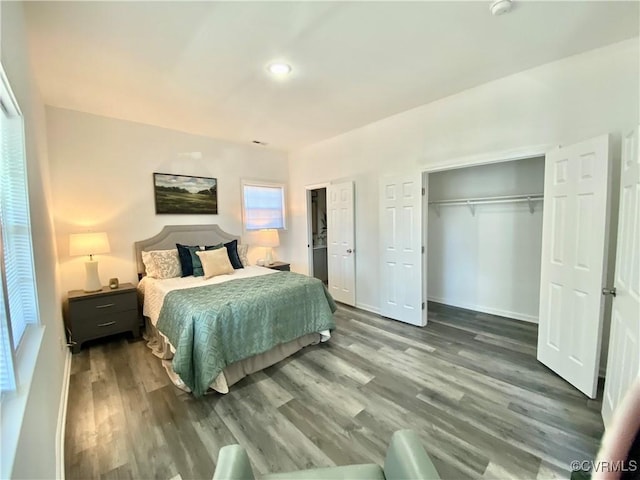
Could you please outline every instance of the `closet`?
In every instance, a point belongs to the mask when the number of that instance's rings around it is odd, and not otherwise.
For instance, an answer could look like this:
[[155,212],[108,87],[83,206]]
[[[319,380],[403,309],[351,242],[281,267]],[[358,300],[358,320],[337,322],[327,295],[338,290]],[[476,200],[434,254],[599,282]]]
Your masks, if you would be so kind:
[[[609,357],[622,366],[623,351],[633,352],[628,358],[638,358],[636,346],[620,343],[637,337],[637,323],[632,310],[623,300],[633,296],[615,293],[629,288],[628,264],[634,261],[638,240],[635,210],[638,179],[638,137],[634,131],[623,138],[622,159],[615,154],[618,143],[611,134],[606,134],[550,149],[523,159],[442,170],[438,167],[422,172],[381,175],[379,191],[380,314],[392,319],[428,328],[426,300],[515,319],[538,323],[536,358],[590,398],[596,398],[598,391],[598,375],[604,372],[609,334],[615,347]],[[636,374],[615,377],[611,385],[627,385]],[[611,393],[610,413],[618,398]],[[485,155],[476,159],[487,163],[492,160]],[[473,164],[473,158],[459,160],[466,165]],[[621,221],[618,230],[618,207]]]
[[428,221],[425,235],[427,239],[427,286],[428,300],[444,304],[525,321],[538,322],[542,240],[544,175],[545,157],[540,157],[429,173],[428,179]]

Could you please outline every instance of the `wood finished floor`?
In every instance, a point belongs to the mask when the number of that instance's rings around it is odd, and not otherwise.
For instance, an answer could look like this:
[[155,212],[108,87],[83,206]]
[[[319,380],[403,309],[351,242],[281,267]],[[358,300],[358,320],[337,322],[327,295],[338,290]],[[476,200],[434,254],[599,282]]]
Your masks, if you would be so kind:
[[568,478],[570,461],[594,458],[603,430],[599,401],[591,401],[535,360],[537,325],[430,303],[428,327],[420,328],[402,324],[356,309],[341,306],[336,314],[337,330],[328,343],[309,347],[283,362],[251,376],[234,386],[228,395],[211,394],[198,400],[171,385],[158,359],[152,355],[143,342],[122,338],[92,345],[73,357],[65,440],[66,477],[70,479],[103,478],[211,478],[220,447],[237,442],[246,447],[256,474],[356,463],[382,463],[390,435],[399,428],[416,429],[443,479],[491,478]]

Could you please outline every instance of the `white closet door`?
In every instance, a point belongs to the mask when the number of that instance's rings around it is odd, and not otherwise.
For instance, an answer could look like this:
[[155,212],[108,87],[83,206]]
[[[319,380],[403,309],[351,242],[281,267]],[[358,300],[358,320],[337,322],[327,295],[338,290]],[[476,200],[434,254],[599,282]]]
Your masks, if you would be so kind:
[[327,204],[328,218],[327,233],[328,277],[329,291],[335,300],[352,306],[355,306],[355,239],[354,216],[354,185],[352,181],[336,184],[332,184],[327,187]]
[[422,235],[422,174],[398,175],[383,177],[380,183],[380,241],[381,247],[380,282],[381,315],[411,324],[422,326],[426,325],[426,313],[423,294]]
[[613,300],[609,349],[602,412],[605,426],[609,425],[613,413],[622,400],[629,387],[640,371],[640,152],[639,131],[637,129],[623,139],[620,191],[620,202],[615,279],[616,295]]
[[542,255],[538,349],[538,360],[546,365],[591,398],[595,398],[596,394],[604,310],[604,301],[601,293],[605,280],[609,217],[609,178],[610,174],[609,139],[607,135],[555,150],[546,155]]

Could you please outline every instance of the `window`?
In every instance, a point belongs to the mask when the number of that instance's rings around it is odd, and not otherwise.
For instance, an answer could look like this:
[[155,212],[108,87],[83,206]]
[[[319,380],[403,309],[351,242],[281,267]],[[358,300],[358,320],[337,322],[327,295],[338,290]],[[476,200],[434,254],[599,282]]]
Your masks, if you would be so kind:
[[282,229],[286,228],[285,215],[285,198],[284,185],[260,182],[242,181],[243,207],[243,218],[245,230],[278,229]]
[[0,355],[0,391],[15,390],[16,383],[14,365],[15,354],[19,347],[27,326],[37,322],[39,316],[37,307],[28,198],[23,118],[3,70],[0,65],[0,232],[0,258],[2,285],[2,300],[0,304],[0,330],[1,334]]

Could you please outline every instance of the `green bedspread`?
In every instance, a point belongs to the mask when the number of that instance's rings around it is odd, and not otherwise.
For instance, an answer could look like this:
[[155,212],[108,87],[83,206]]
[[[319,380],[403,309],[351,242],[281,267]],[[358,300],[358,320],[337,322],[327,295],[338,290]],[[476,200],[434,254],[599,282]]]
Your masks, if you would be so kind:
[[169,339],[176,350],[172,365],[176,372],[197,397],[203,395],[211,384],[227,365],[254,355],[266,352],[275,346],[295,339],[307,334],[336,328],[331,314],[337,309],[334,301],[320,280],[291,272],[279,272],[275,274],[232,280],[223,283],[171,291],[165,297],[156,327]]

